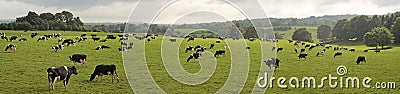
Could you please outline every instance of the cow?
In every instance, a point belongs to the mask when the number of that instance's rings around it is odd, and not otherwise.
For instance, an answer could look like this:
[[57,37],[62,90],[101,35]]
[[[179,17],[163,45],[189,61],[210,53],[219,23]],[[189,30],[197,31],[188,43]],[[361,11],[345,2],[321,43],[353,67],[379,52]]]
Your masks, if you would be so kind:
[[214,48],[215,44],[213,42],[211,45],[210,43],[210,48],[208,49],[210,49]]
[[373,51],[376,53],[380,53],[382,51],[378,50]]
[[189,42],[190,41],[194,41],[194,37],[190,37],[187,41]]
[[81,37],[84,37],[88,34],[82,34]]
[[246,49],[250,49],[250,47],[246,47]]
[[256,39],[254,38],[249,38],[249,41],[254,41]]
[[176,39],[169,39],[171,43],[172,42],[176,42]]
[[364,52],[368,52],[370,50],[364,50]]
[[271,69],[272,65],[276,68],[280,67],[279,66],[279,64],[280,60],[276,58],[270,58],[264,61],[269,68]]
[[216,43],[222,43],[220,41],[216,41]]
[[37,39],[39,40],[36,41],[47,40],[48,40],[48,38],[43,36]]
[[98,36],[96,34],[91,34],[90,36],[94,37]]
[[13,44],[10,44],[6,46],[5,51],[8,51],[10,49],[14,51],[15,53],[16,51],[17,46]]
[[359,56],[357,59],[356,63],[359,64],[362,62],[365,62],[366,64],[366,60],[365,56]]
[[151,42],[150,38],[148,38],[147,41],[150,42]]
[[296,48],[294,48],[295,53],[298,53],[298,49]]
[[201,58],[201,54],[199,53],[195,53],[191,54],[187,59],[187,63],[188,62],[192,59],[197,59]]
[[306,48],[311,46],[312,45],[308,44],[304,47]]
[[19,37],[15,36],[11,36],[9,40],[11,43],[14,39],[15,40]]
[[6,35],[4,33],[2,36],[1,34],[1,39],[3,39],[7,41],[8,41],[8,39]]
[[188,46],[185,51],[186,54],[188,51],[192,51],[194,47],[192,46]]
[[353,52],[355,51],[355,49],[351,49],[348,51]]
[[306,59],[308,56],[308,54],[307,53],[302,53],[298,55],[299,60],[300,59],[302,58]]
[[63,50],[64,49],[64,45],[55,45],[57,46],[53,46],[52,49],[56,50],[54,51],[56,52],[60,50]]
[[59,38],[58,41],[58,45],[61,41],[62,42],[66,39],[62,38]]
[[305,52],[305,49],[303,47],[300,52],[301,53]]
[[127,46],[127,43],[125,42],[121,42],[122,47],[123,46]]
[[19,41],[27,41],[27,39],[25,38],[20,38]]
[[122,52],[123,51],[127,51],[127,48],[125,47],[122,47],[118,48],[118,51]]
[[70,60],[74,62],[74,66],[76,63],[76,62],[84,64],[86,64],[86,62],[87,56],[83,54],[75,54],[71,56],[69,56]]
[[217,57],[219,55],[225,55],[225,50],[217,50],[214,55],[214,57]]
[[206,51],[206,47],[201,47],[203,48],[198,48],[196,49],[196,53],[199,52],[205,52]]
[[129,44],[128,49],[129,49],[133,48],[134,42],[131,41]]
[[119,79],[117,74],[116,67],[116,66],[112,64],[110,65],[97,65],[94,71],[91,75],[90,79],[88,80],[93,81],[96,76],[100,77],[100,79],[101,79],[103,75],[111,75],[112,81],[113,84],[115,78],[117,81],[118,83],[119,81]]
[[302,42],[304,43],[301,43],[301,45],[305,45],[307,43]]
[[124,40],[128,40],[129,38],[128,37],[124,38],[126,37],[122,37],[121,36],[120,41]]
[[294,42],[294,46],[298,46],[300,45],[296,42],[295,44]]
[[92,37],[93,40],[96,41],[100,40],[100,38],[96,37]]
[[289,43],[292,43],[294,41],[292,40],[288,40]]
[[318,51],[316,56],[323,56],[325,53],[325,51]]
[[65,39],[62,44],[62,45],[67,44],[68,47],[70,44],[76,45],[75,44],[76,42],[74,40],[70,39]]
[[317,46],[315,46],[314,45],[310,47],[309,50],[311,50]]
[[70,78],[72,74],[76,75],[78,74],[77,70],[75,66],[70,67],[64,66],[60,66],[62,67],[56,67],[48,68],[47,70],[49,85],[49,90],[54,90],[54,86],[56,81],[63,81],[65,89],[67,89],[67,86]]
[[107,48],[109,49],[111,47],[107,46],[102,45],[102,46],[97,47],[96,50],[101,50]]
[[277,49],[277,52],[282,51],[284,49],[280,47]]
[[99,40],[99,42],[106,42],[108,40],[105,39],[103,40]]
[[339,52],[337,52],[334,54],[334,58],[338,56],[342,56],[343,53]]
[[37,31],[36,33],[33,33],[29,36],[32,38],[33,38],[38,35]]
[[154,36],[152,36],[151,39],[153,39],[153,40],[157,38]]

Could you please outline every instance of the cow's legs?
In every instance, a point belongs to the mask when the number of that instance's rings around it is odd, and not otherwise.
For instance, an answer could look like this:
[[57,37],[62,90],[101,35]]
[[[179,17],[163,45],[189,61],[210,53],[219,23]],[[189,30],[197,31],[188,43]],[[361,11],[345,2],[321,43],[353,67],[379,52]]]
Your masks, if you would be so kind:
[[52,80],[51,76],[48,76],[49,85],[48,83],[49,87],[49,91],[50,90],[55,88],[52,88],[52,84],[53,80],[52,82],[53,78]]

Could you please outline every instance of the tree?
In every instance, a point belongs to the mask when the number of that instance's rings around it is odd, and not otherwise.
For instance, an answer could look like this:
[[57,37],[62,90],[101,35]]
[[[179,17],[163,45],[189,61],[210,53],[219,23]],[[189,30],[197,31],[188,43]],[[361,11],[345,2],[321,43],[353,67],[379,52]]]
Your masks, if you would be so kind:
[[322,25],[318,27],[317,30],[317,35],[318,39],[322,40],[326,40],[330,38],[331,36],[331,27],[326,25]]
[[332,31],[332,36],[337,39],[340,40],[345,40],[349,39],[349,35],[347,31],[348,31],[349,27],[349,21],[346,19],[342,19],[344,20],[339,20],[336,24]]
[[400,17],[398,17],[394,23],[391,28],[391,32],[394,36],[395,37],[394,42],[395,43],[397,44],[400,43]]
[[309,42],[313,42],[312,38],[311,33],[306,30],[306,28],[300,28],[298,29],[293,33],[292,38],[294,40],[304,41]]
[[350,30],[348,31],[350,36],[350,38],[356,38],[357,40],[359,39],[363,39],[363,35],[364,36],[366,32],[370,31],[370,30],[375,27],[373,27],[370,22],[371,20],[371,18],[365,15],[363,15],[355,17],[350,20],[349,28]]
[[378,48],[378,46],[381,46],[383,50],[383,47],[391,44],[392,42],[393,44],[394,39],[393,35],[388,28],[384,27],[377,27],[371,30],[371,31],[366,33],[364,36],[364,42],[366,46],[369,46]]

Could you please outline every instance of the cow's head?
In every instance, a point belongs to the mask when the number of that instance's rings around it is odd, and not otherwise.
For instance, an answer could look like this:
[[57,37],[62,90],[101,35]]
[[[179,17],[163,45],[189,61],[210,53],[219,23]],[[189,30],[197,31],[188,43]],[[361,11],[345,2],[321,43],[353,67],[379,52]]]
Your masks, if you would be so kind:
[[78,74],[77,70],[75,66],[71,66],[73,67],[68,68],[69,73],[71,73],[77,75]]

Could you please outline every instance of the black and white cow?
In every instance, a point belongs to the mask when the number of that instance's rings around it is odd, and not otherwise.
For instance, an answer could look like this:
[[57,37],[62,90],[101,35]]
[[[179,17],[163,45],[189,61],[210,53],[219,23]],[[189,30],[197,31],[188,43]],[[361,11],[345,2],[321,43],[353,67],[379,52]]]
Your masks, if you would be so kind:
[[348,51],[353,52],[355,51],[355,49],[351,49]]
[[56,52],[60,50],[63,50],[64,49],[64,45],[55,45],[57,46],[53,46],[52,49],[56,50],[54,51]]
[[308,44],[304,47],[306,48],[311,46],[312,45]]
[[71,44],[75,45],[76,42],[74,40],[70,39],[65,39],[62,44],[63,46],[66,42],[67,46],[69,46]]
[[296,48],[294,48],[295,53],[298,53],[298,49]]
[[249,38],[249,41],[254,41],[256,39],[254,38]]
[[190,41],[194,41],[194,37],[191,37],[187,40]]
[[100,79],[101,79],[103,75],[111,75],[112,79],[112,83],[113,83],[115,78],[117,81],[118,83],[119,81],[119,79],[117,74],[116,67],[116,66],[112,64],[110,65],[97,65],[93,73],[91,74],[90,81],[93,81],[96,76],[100,77]]
[[214,55],[214,57],[217,57],[219,55],[225,55],[225,50],[217,50]]
[[378,50],[373,51],[376,53],[380,53],[382,51]]
[[27,39],[25,38],[20,38],[19,41],[27,41]]
[[364,52],[368,52],[370,50],[364,50]]
[[282,51],[284,49],[280,47],[277,49],[277,52]]
[[317,46],[311,45],[313,46],[310,46],[309,50],[311,50]]
[[301,53],[305,52],[305,49],[303,47],[300,52]]
[[306,59],[308,56],[308,54],[306,53],[302,53],[298,55],[298,57],[299,59],[304,58]]
[[48,38],[43,36],[37,39],[39,40],[36,41],[48,40]]
[[323,56],[325,53],[325,51],[318,51],[316,56]]
[[213,43],[211,44],[210,45],[210,49],[214,48],[215,44]]
[[70,67],[64,66],[60,66],[62,67],[56,67],[48,68],[47,71],[49,84],[49,88],[50,90],[54,90],[54,86],[56,81],[63,81],[65,89],[66,89],[70,78],[72,74],[78,75],[76,74],[78,74],[77,70],[75,66]]
[[61,41],[62,42],[66,39],[62,38],[59,38],[58,41],[58,45]]
[[29,36],[32,38],[33,38],[38,35],[37,31],[36,33],[33,33]]
[[71,56],[69,56],[70,60],[74,62],[74,66],[76,63],[76,62],[84,64],[88,63],[86,62],[87,56],[83,54],[75,54]]
[[343,53],[339,52],[337,52],[334,54],[334,58],[338,56],[342,56]]
[[15,36],[11,36],[9,40],[10,42],[17,39],[19,37]]
[[13,44],[10,44],[6,46],[5,51],[8,51],[10,49],[14,51],[15,53],[16,51],[17,46]]
[[4,33],[2,36],[1,34],[1,39],[3,39],[7,41],[8,41],[8,39],[6,35]]
[[176,39],[169,39],[171,43],[172,42],[176,42]]
[[92,37],[93,40],[96,41],[100,40],[100,38],[96,37]]
[[192,51],[194,47],[192,46],[188,46],[185,51],[186,54],[188,51]]
[[103,45],[98,47],[94,50],[101,50],[107,48],[109,49],[111,47],[107,46],[105,46]]
[[99,42],[106,42],[108,40],[105,39],[103,40],[99,40]]
[[269,68],[271,69],[272,67],[273,64],[273,67],[278,68],[279,66],[279,64],[280,60],[276,58],[270,58],[264,61]]
[[366,64],[366,60],[365,56],[359,56],[357,59],[356,63],[359,64],[362,62],[365,62]]
[[199,53],[195,53],[191,54],[187,59],[187,63],[188,62],[192,59],[197,59],[201,58],[201,54]]

